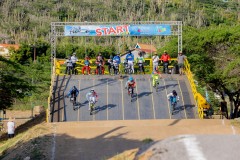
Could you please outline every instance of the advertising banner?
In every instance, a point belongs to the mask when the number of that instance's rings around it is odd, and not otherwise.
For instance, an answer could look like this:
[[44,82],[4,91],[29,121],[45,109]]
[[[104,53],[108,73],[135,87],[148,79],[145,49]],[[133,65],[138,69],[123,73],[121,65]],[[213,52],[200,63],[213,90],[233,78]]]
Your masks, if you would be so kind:
[[137,25],[133,24],[135,25],[66,25],[64,29],[64,36],[148,36],[167,35],[171,35],[171,26],[169,25],[161,24],[145,24]]

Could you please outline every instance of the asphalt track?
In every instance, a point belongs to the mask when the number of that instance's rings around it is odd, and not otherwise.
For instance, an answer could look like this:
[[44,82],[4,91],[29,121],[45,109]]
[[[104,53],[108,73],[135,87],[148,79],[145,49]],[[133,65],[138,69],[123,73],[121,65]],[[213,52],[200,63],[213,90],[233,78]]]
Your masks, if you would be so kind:
[[[112,76],[104,75],[100,76],[94,75],[75,75],[71,76],[56,76],[52,99],[51,102],[51,122],[72,121],[88,121],[111,120],[136,120],[159,119],[192,119],[196,118],[195,113],[195,106],[192,94],[186,77],[177,75],[163,75],[163,77],[160,81],[157,92],[152,86],[152,80],[150,79],[150,75],[133,75],[133,77],[136,81],[136,87],[134,91],[134,97],[132,98],[128,95],[125,86],[128,76],[123,76],[123,78],[119,78],[119,76]],[[95,105],[95,111],[93,115],[89,115],[88,104],[85,94],[91,90],[89,89],[94,89],[98,94],[99,98],[97,103]],[[170,105],[167,99],[167,94],[173,90],[176,90],[180,98],[176,109],[172,116],[170,113]],[[65,95],[66,95],[72,86],[76,86],[80,91],[80,92],[77,98],[77,104],[75,107]]]

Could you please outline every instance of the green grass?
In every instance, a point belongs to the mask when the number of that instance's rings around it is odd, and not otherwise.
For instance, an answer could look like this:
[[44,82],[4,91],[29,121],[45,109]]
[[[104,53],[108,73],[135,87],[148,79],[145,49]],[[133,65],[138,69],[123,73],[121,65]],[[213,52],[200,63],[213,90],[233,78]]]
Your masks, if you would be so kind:
[[0,159],[4,158],[2,157],[6,152],[6,150],[14,146],[21,141],[26,134],[26,132],[22,132],[24,133],[21,133],[17,135],[13,138],[2,141],[1,140],[0,151]]
[[14,110],[21,110],[23,111],[27,110],[31,110],[34,106],[44,106],[44,107],[46,110],[48,106],[48,102],[46,101],[34,101],[33,103],[32,101],[32,105],[30,102],[26,103],[18,103],[14,105],[13,105],[11,109]]
[[147,138],[141,141],[146,144],[153,142],[154,141],[150,138]]

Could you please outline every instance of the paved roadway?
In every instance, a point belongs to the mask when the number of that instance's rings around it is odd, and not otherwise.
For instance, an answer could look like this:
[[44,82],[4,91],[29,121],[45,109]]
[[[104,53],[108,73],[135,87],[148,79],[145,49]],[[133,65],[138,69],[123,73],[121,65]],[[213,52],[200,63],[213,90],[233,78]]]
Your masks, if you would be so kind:
[[[159,119],[195,119],[195,110],[194,103],[191,92],[189,90],[188,82],[185,76],[173,75],[163,75],[163,80],[162,78],[157,92],[152,86],[152,82],[149,75],[133,75],[134,78],[137,84],[134,97],[132,100],[128,95],[124,85],[129,77],[125,75],[123,79],[119,79],[119,76],[90,76],[74,75],[72,76],[57,76],[55,88],[53,95],[54,95],[52,102],[52,121],[83,121],[106,120],[136,120]],[[99,99],[95,106],[97,108],[95,114],[90,115],[88,109],[88,103],[85,97],[86,93],[93,88],[98,93]],[[170,113],[170,108],[169,103],[167,100],[167,94],[173,90],[176,90],[180,98],[177,108],[172,116]],[[73,111],[73,106],[69,99],[65,96],[70,89],[74,85],[81,91],[77,99],[77,109]]]

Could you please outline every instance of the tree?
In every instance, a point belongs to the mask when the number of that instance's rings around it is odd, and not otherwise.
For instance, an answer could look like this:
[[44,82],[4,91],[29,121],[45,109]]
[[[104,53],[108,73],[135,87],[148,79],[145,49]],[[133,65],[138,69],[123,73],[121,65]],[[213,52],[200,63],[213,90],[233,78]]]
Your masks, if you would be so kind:
[[0,56],[0,102],[0,109],[6,109],[12,106],[14,99],[20,99],[24,97],[26,93],[30,92],[30,91],[34,90],[34,87],[33,87],[26,81],[21,77],[25,74],[21,68],[22,67],[18,64],[8,60]]
[[224,66],[224,69],[220,69],[220,68],[213,73],[214,74],[209,74],[209,75],[206,82],[213,88],[217,90],[221,95],[222,99],[225,100],[225,98],[224,94],[228,95],[231,104],[229,105],[231,106],[230,111],[230,117],[233,118],[237,118],[239,113],[238,114],[238,110],[240,105],[240,76],[239,78],[240,70],[239,68],[240,64],[240,57],[236,58],[238,59],[234,59],[229,62],[226,62],[226,58],[221,61],[221,65]]
[[[240,47],[234,44],[240,44],[239,34],[240,30],[239,24],[230,28],[228,26],[216,27],[218,28],[213,27],[206,29],[202,29],[197,32],[190,32],[185,36],[189,38],[185,40],[186,45],[187,43],[189,48],[185,47],[187,51],[193,53],[189,58],[190,63],[192,64],[191,67],[197,78],[199,80],[203,83],[208,85],[214,91],[216,91],[222,94],[222,99],[224,100],[226,94],[229,98],[231,105],[230,111],[231,115],[232,119],[238,116],[238,110],[240,103],[240,76],[239,78],[240,72],[239,66],[240,64]],[[193,45],[196,47],[191,47]]]

